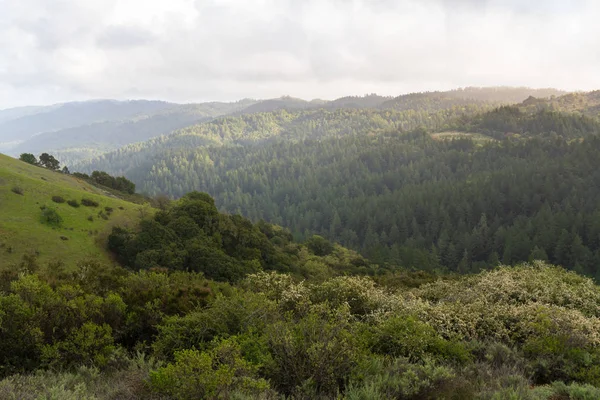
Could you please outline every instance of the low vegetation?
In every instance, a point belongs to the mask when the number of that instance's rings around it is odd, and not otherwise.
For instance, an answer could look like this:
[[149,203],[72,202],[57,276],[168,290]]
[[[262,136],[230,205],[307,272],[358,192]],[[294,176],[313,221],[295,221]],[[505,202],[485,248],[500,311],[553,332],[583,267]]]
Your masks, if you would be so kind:
[[81,200],[81,204],[87,207],[97,207],[99,206],[99,202],[96,201],[88,198],[82,198]]
[[[106,263],[112,258],[106,248],[106,237],[112,228],[111,223],[118,223],[123,226],[133,226],[139,217],[137,210],[140,206],[115,198],[103,196],[101,190],[86,182],[78,181],[71,176],[35,166],[4,156],[0,154],[0,244],[5,244],[0,250],[0,267],[18,263],[23,255],[36,254],[41,263],[59,260],[69,263],[75,263],[83,257],[90,257]],[[98,217],[92,222],[86,221],[91,209],[84,207],[78,207],[81,198],[88,198],[114,210],[108,221]],[[42,206],[53,208],[63,220],[59,227],[42,222]],[[65,204],[52,201],[53,197],[65,199]],[[20,195],[14,193],[12,188],[18,188]],[[68,241],[61,240],[61,236],[69,237]],[[90,230],[99,234],[89,235]],[[96,240],[101,237],[105,238],[103,242]]]
[[301,279],[297,274],[261,271],[242,276],[236,285],[207,280],[202,273],[161,270],[134,272],[89,261],[68,269],[63,263],[42,265],[30,257],[5,274],[0,304],[6,317],[2,319],[0,394],[5,398],[33,399],[50,396],[65,396],[121,399],[276,398],[414,399],[433,398],[464,399],[514,399],[596,398],[600,390],[600,331],[599,314],[600,288],[592,280],[541,262],[508,267],[461,278],[442,278],[409,290],[397,278],[393,286],[379,286],[370,277],[338,276],[330,269],[330,278]]
[[52,199],[53,202],[58,203],[64,203],[65,201],[65,199],[63,197],[59,196],[53,196]]

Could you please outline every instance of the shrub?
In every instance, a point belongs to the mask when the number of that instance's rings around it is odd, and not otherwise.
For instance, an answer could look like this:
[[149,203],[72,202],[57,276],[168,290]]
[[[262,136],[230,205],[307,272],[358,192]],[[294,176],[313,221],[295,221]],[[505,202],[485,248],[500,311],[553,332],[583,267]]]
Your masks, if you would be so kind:
[[115,210],[111,207],[107,207],[109,206],[105,207],[104,206],[104,210],[109,214],[113,212]]
[[305,393],[316,392],[327,398],[333,398],[342,388],[362,354],[355,333],[351,331],[350,316],[347,307],[342,307],[336,310],[331,310],[325,307],[316,306],[307,316],[298,321],[290,320],[273,324],[267,328],[267,341],[273,360],[267,370],[267,374],[273,384],[286,395],[291,395],[300,390]]
[[101,219],[107,220],[109,219],[108,215],[102,211],[101,210],[98,214],[98,217],[103,218]]
[[11,190],[14,193],[19,195],[23,195],[23,189],[21,187],[17,186],[13,186]]
[[313,253],[318,256],[325,256],[331,254],[333,250],[333,245],[326,239],[318,235],[314,235],[306,241],[306,244]]
[[45,346],[43,350],[43,357],[48,364],[66,367],[82,365],[106,366],[111,356],[115,351],[114,341],[111,328],[108,324],[98,325],[91,322],[85,322],[80,328],[73,330],[69,336],[63,341],[56,342],[55,344]]
[[91,222],[95,221],[94,220],[93,216],[91,215],[89,216],[88,216],[87,220]]
[[459,342],[453,342],[445,340],[437,334],[433,328],[412,316],[404,317],[392,317],[387,319],[381,324],[375,328],[374,337],[373,350],[380,354],[405,357],[412,361],[419,360],[432,355],[440,359],[447,359],[461,362],[465,362],[470,359],[470,355],[467,349]]
[[96,201],[91,199],[86,198],[82,198],[81,203],[83,205],[89,207],[98,207],[99,205],[100,204]]
[[78,201],[73,199],[74,200],[68,200],[67,203],[69,205],[72,207],[76,208],[80,207],[80,205]]
[[167,318],[158,328],[159,333],[153,345],[154,350],[158,356],[170,358],[175,351],[194,347],[200,349],[204,348],[210,341],[220,336],[239,335],[250,331],[261,333],[265,330],[266,324],[276,318],[275,304],[261,295],[247,292],[233,294],[231,297],[218,297],[209,308],[191,312],[183,316],[175,316]]
[[9,295],[5,296],[0,296],[0,310],[2,310],[2,318],[0,318],[0,329],[2,340],[0,340],[0,375],[4,375],[14,373],[28,371],[34,369],[39,366],[40,348],[43,342],[43,336],[41,331],[35,322],[35,309],[24,301],[22,298],[16,295]]
[[63,197],[59,196],[53,196],[52,199],[53,202],[58,203],[64,203],[65,201],[65,199]]
[[384,399],[410,399],[457,398],[461,397],[451,397],[453,390],[449,393],[443,388],[456,377],[455,371],[451,368],[429,360],[417,363],[411,363],[407,358],[397,358],[388,363],[377,358],[373,367],[372,375],[367,376],[362,383],[350,382],[345,398],[349,400]]
[[258,396],[269,389],[268,381],[257,377],[257,367],[242,358],[240,345],[232,338],[224,340],[218,341],[212,350],[201,352],[195,349],[183,350],[175,354],[175,362],[150,373],[150,384],[155,391],[181,400],[228,398],[235,392],[247,395]]
[[600,398],[600,388],[589,385],[584,385],[577,383],[572,383],[568,385],[560,381],[554,382],[550,385],[537,387],[532,392],[536,395],[540,395],[536,398],[553,399],[571,399],[592,400]]
[[62,217],[59,215],[57,211],[51,208],[45,208],[42,210],[41,221],[41,222],[51,226],[57,227],[61,225],[62,221]]

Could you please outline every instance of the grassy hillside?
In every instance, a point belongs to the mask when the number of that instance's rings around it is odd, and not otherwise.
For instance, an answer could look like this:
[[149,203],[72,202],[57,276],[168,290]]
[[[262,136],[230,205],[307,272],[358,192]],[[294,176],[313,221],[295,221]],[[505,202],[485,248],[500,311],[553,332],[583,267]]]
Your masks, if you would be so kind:
[[[7,266],[19,261],[24,254],[37,254],[41,261],[61,260],[70,264],[87,257],[108,261],[109,256],[99,243],[110,227],[114,224],[130,224],[140,215],[140,206],[112,197],[108,197],[105,192],[85,182],[72,177],[27,164],[18,160],[0,154],[0,266]],[[54,227],[41,222],[43,206],[55,209],[62,219],[60,226]],[[52,196],[61,196],[65,201],[74,200],[81,204],[82,198],[92,199],[100,204],[96,207],[74,207],[66,203],[54,203]],[[109,215],[104,207],[109,207],[113,210]],[[100,212],[108,218],[99,217]],[[22,191],[21,195],[12,190]]]

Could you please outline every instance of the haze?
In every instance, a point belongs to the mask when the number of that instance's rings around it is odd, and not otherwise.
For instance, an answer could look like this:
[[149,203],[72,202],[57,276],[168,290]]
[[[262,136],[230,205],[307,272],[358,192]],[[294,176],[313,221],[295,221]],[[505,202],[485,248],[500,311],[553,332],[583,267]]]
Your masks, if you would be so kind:
[[0,0],[0,108],[98,98],[150,98],[181,102],[275,97],[285,95],[307,98],[333,98],[351,94],[375,93],[393,95],[413,91],[438,90],[467,86],[509,85],[513,86],[552,87],[569,90],[590,90],[600,87],[600,27],[597,23],[600,7],[597,1],[437,0],[169,0]]

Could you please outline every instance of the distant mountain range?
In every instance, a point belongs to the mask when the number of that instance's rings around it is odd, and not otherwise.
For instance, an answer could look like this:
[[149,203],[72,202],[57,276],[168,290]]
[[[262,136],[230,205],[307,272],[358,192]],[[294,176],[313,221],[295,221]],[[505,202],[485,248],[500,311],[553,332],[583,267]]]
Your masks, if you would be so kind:
[[468,88],[442,92],[429,92],[404,95],[393,98],[375,95],[350,96],[330,101],[324,100],[308,101],[287,96],[275,99],[259,100],[246,99],[230,103],[213,102],[194,104],[178,104],[160,101],[136,100],[127,101],[101,100],[67,103],[48,106],[34,106],[0,110],[0,150],[14,156],[24,152],[34,153],[53,152],[66,164],[73,164],[117,149],[128,144],[145,141],[186,127],[205,122],[221,116],[250,114],[283,110],[291,111],[323,109],[328,110],[344,109],[407,110],[427,110],[432,111],[476,104],[492,106],[517,103],[530,97],[545,98],[564,95],[565,92],[553,89],[541,89],[496,87],[492,88]]

